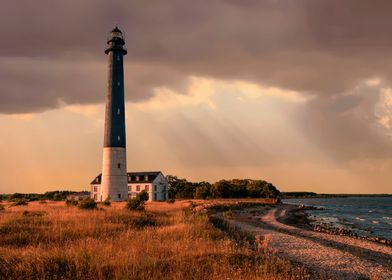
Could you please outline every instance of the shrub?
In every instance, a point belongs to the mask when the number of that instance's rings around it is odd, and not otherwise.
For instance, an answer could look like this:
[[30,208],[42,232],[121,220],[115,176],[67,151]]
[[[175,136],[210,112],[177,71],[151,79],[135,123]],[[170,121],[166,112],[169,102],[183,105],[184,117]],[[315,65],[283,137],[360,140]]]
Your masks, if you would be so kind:
[[28,205],[28,203],[26,199],[20,198],[16,198],[18,199],[15,199],[13,203],[12,202],[11,206],[19,206]]
[[93,209],[97,209],[97,201],[96,203],[93,199],[89,198],[84,198],[86,199],[81,200],[79,204],[79,208],[82,209],[86,209],[88,210]]
[[126,204],[126,209],[131,210],[144,210],[144,207],[145,201],[148,201],[149,197],[148,193],[146,191],[142,191],[135,197],[129,200],[128,201]]
[[73,199],[69,200],[68,198],[65,202],[67,206],[77,206],[78,205],[78,201]]
[[105,206],[110,206],[111,204],[110,200],[110,196],[108,196],[107,199],[100,203]]
[[174,203],[175,201],[175,199],[171,198],[172,199],[168,199],[167,202],[168,203]]
[[40,199],[39,204],[47,204],[47,201],[45,200],[41,200]]

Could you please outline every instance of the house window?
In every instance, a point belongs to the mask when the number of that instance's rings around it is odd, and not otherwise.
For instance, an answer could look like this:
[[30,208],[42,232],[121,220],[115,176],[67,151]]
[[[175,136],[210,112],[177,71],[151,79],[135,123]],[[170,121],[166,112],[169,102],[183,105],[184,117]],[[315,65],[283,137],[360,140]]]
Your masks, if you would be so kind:
[[139,181],[139,176],[136,176],[136,181]]
[[145,185],[145,191],[149,191],[149,185]]
[[121,168],[121,164],[119,162],[117,165],[119,169]]
[[121,199],[121,194],[118,194],[118,198]]
[[128,191],[131,192],[132,192],[132,186],[128,186]]
[[140,191],[140,185],[137,185],[136,187],[136,191]]
[[154,191],[157,191],[157,185],[154,185]]
[[148,181],[148,175],[143,176],[145,177],[145,181]]
[[157,200],[157,194],[155,192],[154,196],[154,200]]
[[94,186],[93,188],[94,192],[97,192],[97,186]]

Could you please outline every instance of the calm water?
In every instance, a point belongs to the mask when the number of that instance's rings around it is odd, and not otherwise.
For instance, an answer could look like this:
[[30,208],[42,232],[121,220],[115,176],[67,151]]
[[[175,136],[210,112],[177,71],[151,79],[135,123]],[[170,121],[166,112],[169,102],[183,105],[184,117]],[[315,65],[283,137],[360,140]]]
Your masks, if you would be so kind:
[[347,198],[318,198],[296,199],[286,199],[282,202],[289,204],[303,204],[309,206],[316,206],[324,208],[326,210],[311,210],[307,211],[316,221],[331,222],[337,226],[351,229],[359,235],[366,236],[364,235],[383,237],[392,240],[392,197],[349,197]]

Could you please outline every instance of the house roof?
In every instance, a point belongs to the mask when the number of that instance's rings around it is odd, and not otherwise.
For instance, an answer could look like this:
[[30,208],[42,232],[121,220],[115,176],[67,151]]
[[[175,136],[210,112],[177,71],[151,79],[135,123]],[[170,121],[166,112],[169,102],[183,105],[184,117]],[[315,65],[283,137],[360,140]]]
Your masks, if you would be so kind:
[[[152,183],[161,172],[159,171],[153,171],[149,172],[128,172],[127,175],[128,179],[128,183]],[[90,184],[101,184],[101,180],[102,174],[97,175],[94,179]]]

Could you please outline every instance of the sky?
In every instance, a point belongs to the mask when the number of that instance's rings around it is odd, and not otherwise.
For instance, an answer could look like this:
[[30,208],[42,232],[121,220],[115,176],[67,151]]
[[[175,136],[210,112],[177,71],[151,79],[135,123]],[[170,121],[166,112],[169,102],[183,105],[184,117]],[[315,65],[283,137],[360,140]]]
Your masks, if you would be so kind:
[[60,189],[80,190],[89,189],[89,183],[101,170],[108,57],[103,53],[109,32],[117,24],[124,33],[128,54],[125,58],[125,81],[128,171],[160,171],[195,181],[216,181],[220,179],[242,178],[263,179],[271,182],[282,191],[311,191],[323,193],[391,193],[392,171],[392,18],[390,14],[392,2],[388,0],[302,0],[294,1],[272,0],[223,0],[113,1],[95,0],[73,1],[47,0],[4,0],[0,12],[0,178],[0,193],[37,192]]

